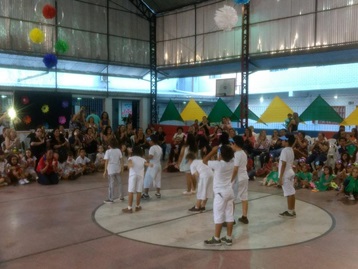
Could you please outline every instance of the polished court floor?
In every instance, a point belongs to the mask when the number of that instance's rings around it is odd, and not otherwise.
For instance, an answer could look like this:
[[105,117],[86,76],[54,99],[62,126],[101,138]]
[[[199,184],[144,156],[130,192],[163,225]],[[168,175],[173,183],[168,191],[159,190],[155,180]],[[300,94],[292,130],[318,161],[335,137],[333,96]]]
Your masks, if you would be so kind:
[[[161,199],[153,198],[142,202],[143,211],[127,214],[122,213],[121,209],[126,206],[126,201],[112,204],[103,204],[107,191],[107,182],[100,173],[82,177],[75,181],[62,181],[58,186],[42,186],[35,184],[0,188],[0,268],[191,268],[344,268],[358,268],[358,213],[358,205],[333,191],[322,193],[313,193],[307,190],[297,190],[297,219],[281,219],[277,214],[285,209],[286,203],[280,189],[261,186],[258,181],[250,182],[249,205],[249,216],[250,224],[246,225],[239,223],[234,226],[234,241],[232,246],[206,247],[202,242],[213,235],[212,206],[210,200],[205,213],[190,213],[187,209],[194,205],[195,196],[185,196],[181,194],[185,183],[184,175],[177,173],[163,173],[163,190]],[[236,219],[241,213],[241,204],[237,204],[235,211]],[[124,183],[126,188],[127,173],[124,174]]]

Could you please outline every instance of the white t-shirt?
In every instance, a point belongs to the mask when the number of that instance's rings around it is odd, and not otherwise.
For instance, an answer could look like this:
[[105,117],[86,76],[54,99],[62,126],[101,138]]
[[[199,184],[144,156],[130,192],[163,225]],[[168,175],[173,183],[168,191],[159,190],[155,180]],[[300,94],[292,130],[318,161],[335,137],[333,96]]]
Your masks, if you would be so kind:
[[128,158],[128,161],[131,160],[133,165],[129,170],[129,176],[134,175],[139,175],[143,177],[144,177],[144,165],[146,161],[144,158],[137,156],[133,156]]
[[193,175],[197,172],[201,178],[206,178],[213,177],[213,173],[211,169],[206,165],[201,161],[203,160],[193,160],[193,161],[190,166],[190,170],[192,175]]
[[237,167],[238,167],[238,181],[248,180],[249,178],[249,177],[247,173],[247,157],[246,153],[242,150],[238,150],[240,151],[235,151],[234,156],[234,166]]
[[104,158],[105,153],[97,153],[96,156],[95,164],[99,164]]
[[209,161],[208,164],[209,167],[214,170],[213,188],[214,192],[219,192],[223,190],[227,190],[232,189],[231,179],[233,171],[234,166],[234,162],[232,159],[230,162],[226,162],[222,160],[220,161]]
[[85,164],[90,163],[90,159],[87,157],[86,156],[83,158],[80,156],[79,155],[76,159],[76,164],[87,165]]
[[294,153],[292,147],[285,147],[281,152],[279,162],[279,175],[281,175],[282,160],[286,162],[285,172],[284,170],[283,176],[284,178],[291,177],[295,174],[293,169],[292,167],[294,160]]
[[151,155],[154,157],[150,159],[150,163],[154,164],[155,165],[159,165],[160,163],[161,158],[162,154],[162,148],[158,145],[154,145],[150,147],[149,151],[149,155]]
[[110,175],[120,173],[121,169],[120,164],[120,160],[122,157],[122,152],[117,148],[110,149],[106,150],[104,157],[104,160],[108,160],[107,171],[109,176]]

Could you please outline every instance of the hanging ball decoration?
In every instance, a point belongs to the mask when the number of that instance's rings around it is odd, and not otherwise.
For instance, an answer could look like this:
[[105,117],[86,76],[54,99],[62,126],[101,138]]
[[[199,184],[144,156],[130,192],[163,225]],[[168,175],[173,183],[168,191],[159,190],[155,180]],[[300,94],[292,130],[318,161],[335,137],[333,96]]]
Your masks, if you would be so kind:
[[43,62],[47,68],[50,68],[48,69],[55,67],[57,65],[58,59],[57,61],[57,56],[54,54],[46,54],[43,59]]
[[69,106],[69,102],[67,100],[63,100],[65,101],[62,101],[62,106],[63,108],[67,108]]
[[251,1],[249,0],[235,0],[233,1],[237,4],[247,4]]
[[33,43],[40,44],[44,41],[44,33],[38,28],[34,28],[30,31],[29,36],[30,39]]
[[28,97],[27,96],[23,96],[21,99],[22,104],[27,105],[30,101]]
[[66,41],[65,41],[61,39],[60,39],[56,42],[55,47],[56,54],[57,53],[65,53],[67,52],[69,47]]
[[49,106],[46,104],[42,106],[41,111],[45,114],[49,112]]
[[58,120],[59,124],[61,124],[62,125],[66,123],[66,117],[64,116],[59,116]]
[[43,7],[42,12],[43,16],[47,19],[53,19],[56,15],[56,8],[53,6],[49,4],[47,4]]
[[26,125],[30,124],[32,120],[30,116],[28,115],[27,115],[23,117],[23,121]]
[[214,19],[216,24],[218,28],[225,31],[229,31],[237,24],[238,20],[238,16],[237,12],[234,8],[230,6],[224,5],[225,6],[221,8],[216,11]]

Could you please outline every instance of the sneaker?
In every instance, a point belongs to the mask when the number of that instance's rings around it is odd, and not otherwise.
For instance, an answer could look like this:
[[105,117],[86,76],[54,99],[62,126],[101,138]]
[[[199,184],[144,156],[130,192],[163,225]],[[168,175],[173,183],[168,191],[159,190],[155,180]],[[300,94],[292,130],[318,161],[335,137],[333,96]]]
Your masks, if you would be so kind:
[[200,209],[200,213],[201,211],[202,213],[206,211],[206,208],[205,207],[201,207]]
[[128,209],[128,207],[121,210],[123,211],[121,212],[126,213],[133,213],[133,210],[132,209]]
[[161,193],[155,193],[155,195],[157,198],[161,198]]
[[284,212],[279,214],[279,216],[283,217],[294,218],[297,216],[294,214],[292,214],[287,211]]
[[22,180],[26,183],[24,184],[29,184],[31,182],[27,179],[25,178]]
[[109,199],[102,201],[106,204],[110,204],[114,203],[114,201]]
[[24,180],[22,179],[21,179],[17,182],[21,185],[22,185],[26,184]]
[[222,244],[221,240],[220,239],[216,240],[213,236],[212,238],[204,241],[205,246],[206,245],[213,246],[221,246]]
[[114,202],[121,202],[125,200],[124,198],[118,198],[114,199]]
[[143,209],[142,208],[141,206],[140,206],[136,206],[135,211],[137,212]]
[[354,194],[350,194],[348,198],[348,200],[354,201],[355,199],[356,198],[352,195]]
[[191,194],[196,194],[197,191],[195,190],[191,190]]
[[244,224],[248,224],[249,222],[248,218],[245,216],[240,217],[242,218],[238,218],[238,221]]
[[141,198],[146,200],[150,198],[149,194],[145,193],[143,193],[141,197]]
[[226,244],[224,245],[231,246],[232,244],[232,239],[228,239],[225,235],[225,237],[222,237],[220,240]]
[[201,210],[201,208],[196,208],[194,205],[192,208],[188,209],[189,211],[194,212],[200,212]]
[[185,191],[181,194],[186,195],[191,195],[193,193],[191,191],[187,192],[189,191]]

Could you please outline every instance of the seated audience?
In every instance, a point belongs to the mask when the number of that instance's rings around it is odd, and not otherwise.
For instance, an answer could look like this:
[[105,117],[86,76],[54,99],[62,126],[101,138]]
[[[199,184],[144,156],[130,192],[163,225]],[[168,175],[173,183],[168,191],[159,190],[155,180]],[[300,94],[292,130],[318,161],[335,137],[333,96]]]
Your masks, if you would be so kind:
[[36,170],[38,174],[38,183],[42,185],[51,185],[58,184],[59,180],[59,177],[57,171],[57,164],[58,164],[55,158],[54,157],[54,153],[52,149],[48,149],[45,154],[41,157],[37,166]]

